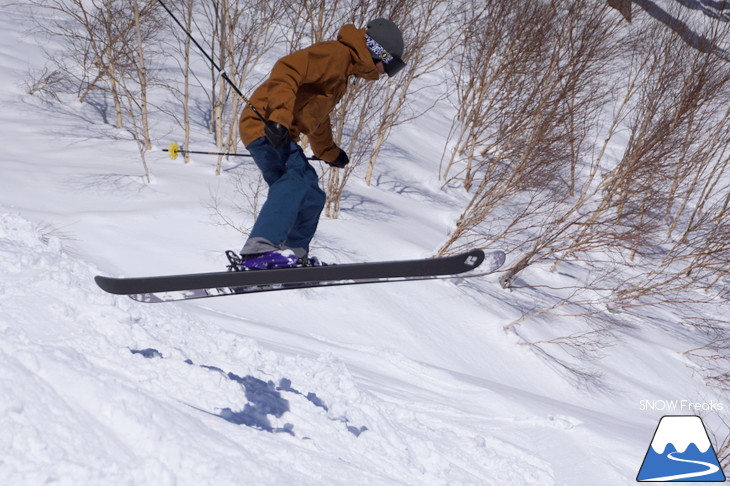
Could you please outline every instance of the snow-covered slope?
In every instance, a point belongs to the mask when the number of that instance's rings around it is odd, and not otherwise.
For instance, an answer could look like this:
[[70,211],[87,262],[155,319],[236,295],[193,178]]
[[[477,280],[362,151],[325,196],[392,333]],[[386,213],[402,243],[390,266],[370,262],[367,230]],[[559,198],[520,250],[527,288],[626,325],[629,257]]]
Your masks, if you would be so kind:
[[[47,106],[20,87],[28,69],[42,67],[41,39],[28,33],[30,22],[22,8],[5,7],[0,18],[0,147],[0,484],[26,485],[175,484],[414,484],[616,485],[632,483],[662,411],[640,411],[640,400],[683,398],[722,401],[695,376],[681,354],[698,336],[662,333],[663,316],[656,316],[656,326],[629,328],[595,367],[604,374],[601,387],[576,389],[572,381],[502,327],[522,315],[524,299],[502,290],[493,278],[464,283],[428,282],[284,292],[179,304],[146,305],[102,293],[93,282],[94,274],[143,275],[216,270],[225,266],[222,250],[241,247],[241,234],[213,224],[205,202],[214,191],[224,200],[234,196],[230,171],[215,177],[213,163],[202,156],[185,165],[158,152],[149,156],[155,183],[145,185],[134,143],[110,138],[113,132],[94,109],[65,98],[63,106]],[[352,261],[427,256],[440,246],[458,209],[459,197],[439,192],[435,178],[437,159],[410,131],[396,138],[404,153],[385,161],[376,187],[353,183],[340,220],[323,220],[314,249],[323,260]],[[419,135],[430,142],[443,133],[443,116],[419,119]],[[256,170],[246,161],[237,170]]]

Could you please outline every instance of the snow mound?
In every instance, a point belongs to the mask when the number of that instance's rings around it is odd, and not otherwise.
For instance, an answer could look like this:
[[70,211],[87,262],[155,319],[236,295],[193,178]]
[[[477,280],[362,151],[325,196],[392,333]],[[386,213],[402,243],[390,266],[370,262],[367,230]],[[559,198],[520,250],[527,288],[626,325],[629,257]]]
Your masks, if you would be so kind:
[[552,473],[546,462],[501,440],[450,422],[438,422],[409,407],[409,400],[386,400],[360,388],[343,362],[328,353],[313,358],[280,354],[260,347],[256,341],[187,314],[184,306],[147,306],[101,292],[92,281],[96,268],[65,247],[69,244],[59,232],[6,211],[0,213],[0,353],[0,476],[3,484],[223,484],[351,484],[467,484],[504,481],[514,484],[553,484]]

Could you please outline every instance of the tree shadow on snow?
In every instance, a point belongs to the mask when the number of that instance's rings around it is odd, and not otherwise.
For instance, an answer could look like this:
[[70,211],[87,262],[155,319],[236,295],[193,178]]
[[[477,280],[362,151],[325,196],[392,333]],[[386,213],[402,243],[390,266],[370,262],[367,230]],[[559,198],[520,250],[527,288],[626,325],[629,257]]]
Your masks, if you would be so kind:
[[[708,38],[694,31],[683,21],[675,17],[651,0],[633,0],[633,3],[639,6],[651,16],[664,24],[677,33],[684,42],[691,47],[703,53],[715,53],[720,55],[724,58],[729,59],[728,53],[717,46]],[[688,8],[703,11],[705,14],[723,21],[730,21],[730,10],[728,10],[728,2],[724,2],[697,0],[676,0],[681,4]],[[720,7],[717,11],[710,9],[709,6]]]
[[706,0],[675,0],[683,6],[689,9],[700,11],[709,17],[715,19],[725,22],[730,22],[730,1]]
[[99,193],[112,193],[125,194],[131,198],[136,196],[146,190],[150,190],[150,185],[146,183],[145,176],[136,174],[109,173],[74,177],[70,178],[66,181],[66,185],[75,192],[86,191],[95,191]]

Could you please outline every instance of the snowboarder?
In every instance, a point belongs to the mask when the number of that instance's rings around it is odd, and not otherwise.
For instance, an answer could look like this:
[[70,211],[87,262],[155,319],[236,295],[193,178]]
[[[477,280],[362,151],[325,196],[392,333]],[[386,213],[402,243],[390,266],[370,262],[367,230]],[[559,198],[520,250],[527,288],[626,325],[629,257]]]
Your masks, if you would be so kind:
[[266,119],[265,124],[248,105],[243,111],[239,123],[240,135],[269,187],[268,196],[241,252],[242,266],[248,269],[280,268],[316,263],[308,258],[309,246],[315,233],[326,196],[318,183],[318,177],[298,144],[300,133],[307,136],[314,154],[332,167],[343,168],[349,163],[348,155],[334,143],[329,115],[346,91],[349,77],[354,75],[370,81],[377,81],[383,73],[392,77],[406,65],[402,60],[404,45],[402,32],[392,21],[380,18],[368,23],[365,30],[350,24],[341,27],[336,41],[320,42],[281,58],[274,66],[269,77],[252,95],[251,102]]

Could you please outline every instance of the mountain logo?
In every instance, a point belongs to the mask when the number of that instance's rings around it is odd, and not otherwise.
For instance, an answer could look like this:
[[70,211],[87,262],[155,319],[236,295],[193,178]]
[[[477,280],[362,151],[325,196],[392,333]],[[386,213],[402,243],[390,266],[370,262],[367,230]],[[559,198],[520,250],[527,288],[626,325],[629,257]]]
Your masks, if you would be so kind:
[[661,418],[636,479],[640,482],[696,481],[707,482],[724,482],[726,479],[700,416],[686,416],[665,416]]

